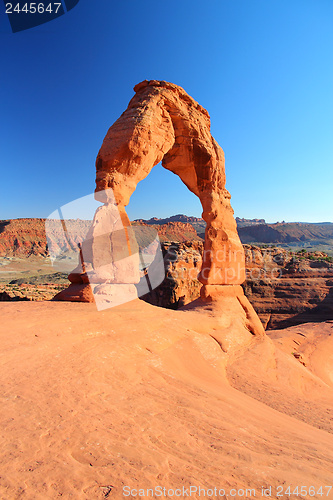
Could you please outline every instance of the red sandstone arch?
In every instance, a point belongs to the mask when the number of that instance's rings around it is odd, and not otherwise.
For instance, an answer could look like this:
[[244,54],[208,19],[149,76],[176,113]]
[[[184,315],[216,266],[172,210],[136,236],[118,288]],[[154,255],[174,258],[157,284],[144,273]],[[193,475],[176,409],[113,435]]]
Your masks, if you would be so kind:
[[[203,263],[199,278],[203,285],[201,292],[202,303],[212,302],[216,305],[207,311],[208,317],[212,314],[219,327],[214,326],[215,335],[226,345],[230,345],[230,334],[235,336],[235,342],[247,342],[249,333],[263,335],[264,331],[259,319],[243,292],[240,285],[245,279],[245,261],[243,248],[239,239],[228,192],[225,187],[224,153],[210,133],[210,120],[208,112],[195,101],[180,87],[167,82],[154,80],[141,82],[133,89],[137,92],[130,102],[127,109],[108,131],[96,160],[96,183],[95,198],[105,204],[96,211],[93,223],[84,245],[85,255],[89,270],[78,267],[69,277],[72,284],[69,288],[57,295],[56,300],[97,301],[102,295],[108,303],[115,305],[137,297],[135,283],[140,282],[137,250],[135,241],[131,238],[130,223],[125,208],[138,183],[146,177],[154,166],[162,160],[163,167],[178,175],[191,192],[199,197],[203,208],[203,217],[206,223]],[[118,255],[128,246],[128,258],[118,259]]]
[[199,279],[204,285],[239,284],[245,280],[244,252],[238,234],[230,202],[230,195],[225,186],[224,152],[210,134],[210,120],[208,112],[193,99],[180,87],[167,82],[153,80],[140,83],[134,87],[136,94],[130,102],[127,109],[108,131],[98,155],[96,163],[96,199],[105,203],[105,189],[112,188],[118,207],[123,215],[123,223],[129,224],[124,209],[139,182],[144,179],[155,165],[162,161],[163,167],[178,175],[187,187],[200,199],[203,209],[203,217],[207,224],[205,236],[205,251],[203,264]]

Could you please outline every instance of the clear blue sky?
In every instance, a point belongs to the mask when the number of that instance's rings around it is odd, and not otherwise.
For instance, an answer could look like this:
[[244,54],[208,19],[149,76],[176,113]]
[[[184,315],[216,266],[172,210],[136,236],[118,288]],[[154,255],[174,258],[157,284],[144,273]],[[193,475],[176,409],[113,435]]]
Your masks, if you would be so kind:
[[[333,221],[333,215],[333,4],[332,0],[153,0],[134,1],[80,0],[79,4],[64,16],[31,30],[12,34],[1,3],[0,9],[1,77],[0,218],[45,217],[59,206],[92,192],[95,186],[95,159],[108,128],[125,109],[133,94],[133,85],[145,79],[167,80],[180,85],[210,112],[213,135],[225,152],[227,183],[236,217],[264,218],[268,221]],[[130,218],[164,217],[178,213],[201,216],[200,203],[173,174],[158,166],[139,184],[128,208]]]

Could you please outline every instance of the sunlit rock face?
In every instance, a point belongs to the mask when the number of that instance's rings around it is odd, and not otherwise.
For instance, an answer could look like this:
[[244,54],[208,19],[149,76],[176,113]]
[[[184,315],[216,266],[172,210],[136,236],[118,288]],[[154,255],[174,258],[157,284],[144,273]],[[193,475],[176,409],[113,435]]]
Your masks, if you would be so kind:
[[[225,186],[224,152],[210,134],[210,118],[208,112],[192,98],[179,86],[163,81],[142,81],[134,87],[136,93],[125,111],[108,131],[96,160],[96,185],[95,198],[104,204],[96,213],[90,235],[89,262],[92,266],[90,276],[97,292],[96,282],[112,285],[112,295],[116,296],[115,285],[128,285],[137,283],[139,278],[136,272],[135,247],[130,238],[131,225],[125,209],[138,183],[146,177],[155,165],[162,161],[163,167],[179,176],[189,190],[199,197],[203,208],[202,218],[207,222],[201,269],[198,277],[201,285],[201,303],[213,303],[217,311],[232,311],[244,317],[244,324],[251,333],[263,335],[263,327],[239,285],[245,281],[245,264],[244,251],[238,236],[236,224],[230,202],[230,195]],[[101,224],[99,220],[109,220],[110,234],[117,220],[123,229],[123,245],[113,245],[112,236],[101,237]],[[119,259],[119,248],[128,249],[127,258]],[[77,273],[85,286],[85,270]],[[104,265],[104,274],[98,270],[100,260]],[[64,292],[60,298],[68,300],[70,294]],[[111,264],[105,268],[105,255]],[[103,234],[108,233],[102,222]],[[104,285],[103,294],[108,293]],[[71,274],[71,279],[79,280]]]
[[134,87],[136,93],[125,111],[109,130],[104,140],[96,161],[96,198],[104,202],[108,202],[104,195],[111,187],[119,208],[126,206],[138,183],[146,177],[154,166],[162,160],[163,167],[178,175],[188,188],[199,197],[203,208],[203,217],[207,224],[205,235],[205,249],[202,267],[199,279],[204,285],[241,284],[245,278],[244,253],[239,239],[228,192],[225,187],[224,153],[210,133],[210,118],[208,112],[193,99],[180,87],[167,82],[154,80],[142,82]]

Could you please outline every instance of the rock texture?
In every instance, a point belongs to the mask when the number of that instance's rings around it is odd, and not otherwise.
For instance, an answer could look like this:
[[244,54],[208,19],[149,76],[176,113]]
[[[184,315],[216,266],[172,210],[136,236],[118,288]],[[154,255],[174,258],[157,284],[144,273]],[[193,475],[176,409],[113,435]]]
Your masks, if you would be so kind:
[[243,286],[246,295],[256,310],[264,325],[268,329],[284,328],[302,323],[317,321],[325,321],[333,318],[333,264],[324,252],[313,252],[299,251],[295,253],[279,248],[261,248],[254,246],[244,245],[246,256],[247,279]]
[[54,300],[66,300],[82,302],[96,302],[98,310],[121,304],[138,297],[134,284],[140,282],[138,247],[135,236],[123,207],[118,207],[113,199],[97,209],[93,221],[85,239],[80,248],[80,263],[68,277],[71,283],[68,289],[62,291],[54,297]]
[[104,203],[109,201],[106,196],[107,190],[112,189],[118,207],[125,207],[139,182],[144,179],[155,165],[162,161],[163,167],[178,175],[191,192],[199,197],[203,207],[203,218],[207,224],[205,235],[205,251],[202,268],[199,279],[204,284],[240,284],[245,280],[244,254],[237,232],[236,224],[230,202],[230,195],[225,186],[224,153],[210,134],[210,119],[207,111],[189,96],[182,88],[167,82],[153,80],[140,83],[134,88],[136,92],[127,109],[108,131],[98,155],[96,163],[96,198]]
[[165,267],[165,278],[159,286],[141,298],[147,302],[158,306],[173,309],[177,309],[199,298],[201,285],[198,279],[198,275],[202,264],[203,242],[189,242],[185,243],[167,242],[162,245],[163,256]]
[[43,301],[52,300],[56,293],[60,293],[58,292],[64,287],[56,284],[45,284],[41,285],[37,284],[28,284],[27,283],[20,285],[16,285],[12,284],[4,285],[0,284],[0,301],[36,301]]
[[[210,119],[207,111],[189,96],[182,88],[168,82],[151,80],[142,82],[134,88],[136,94],[130,102],[127,109],[108,131],[96,160],[96,184],[95,199],[105,204],[96,211],[92,226],[82,247],[82,263],[70,276],[72,283],[70,288],[56,296],[55,300],[90,300],[89,295],[83,296],[89,281],[95,301],[102,295],[107,308],[107,302],[112,303],[117,296],[116,285],[122,286],[120,296],[122,296],[124,285],[134,285],[139,283],[138,249],[133,231],[125,209],[138,183],[148,175],[153,167],[162,161],[163,167],[178,175],[191,192],[198,196],[203,208],[202,217],[206,223],[204,248],[201,268],[198,279],[204,285],[201,290],[202,303],[210,302],[218,315],[223,310],[240,316],[244,328],[254,334],[263,335],[263,329],[252,307],[244,295],[240,285],[245,280],[245,264],[243,248],[238,236],[236,224],[230,202],[230,195],[225,186],[224,152],[210,134]],[[130,291],[127,299],[133,298]],[[89,269],[83,267],[87,262]]]
[[45,219],[19,219],[15,220],[0,220],[0,256],[17,256],[17,257],[34,255],[47,256],[47,245],[45,231]]
[[[246,296],[256,311],[264,326],[268,329],[282,328],[307,322],[322,321],[333,319],[333,263],[327,260],[327,255],[321,252],[311,253],[300,251],[296,253],[279,248],[260,248],[256,246],[244,245],[246,261],[246,280],[243,287]],[[152,304],[173,309],[177,309],[200,297],[200,283],[196,277],[202,263],[203,244],[199,242],[178,243],[174,242],[162,244],[166,274],[165,280],[153,291],[141,298]]]
[[[24,258],[33,256],[44,257],[48,257],[48,247],[45,229],[45,219],[31,218],[22,218],[24,219],[4,220],[0,220],[0,257],[20,257]],[[68,240],[60,237],[60,234],[54,234],[54,240],[63,245],[58,249],[64,252],[69,251],[83,241],[91,224],[91,221],[81,220],[67,220],[66,223],[70,230],[70,234],[74,236]]]
[[[1,326],[0,333],[1,356],[0,361],[1,396],[0,401],[1,442],[0,453],[0,500],[96,500],[100,499],[117,500],[126,498],[125,484],[135,490],[127,498],[145,500],[187,498],[193,500],[223,499],[332,500],[328,485],[332,485],[333,436],[332,419],[332,376],[333,324],[304,325],[259,339],[250,335],[249,345],[232,354],[225,353],[226,343],[217,342],[217,327],[224,323],[229,328],[230,316],[209,317],[208,312],[176,311],[154,307],[136,299],[128,304],[99,313],[91,303],[34,302],[0,303]],[[286,493],[276,496],[282,486],[292,492],[304,485],[308,493],[304,496]],[[215,486],[226,491],[212,493]],[[261,494],[263,487],[272,493]],[[190,486],[198,488],[189,495]]]

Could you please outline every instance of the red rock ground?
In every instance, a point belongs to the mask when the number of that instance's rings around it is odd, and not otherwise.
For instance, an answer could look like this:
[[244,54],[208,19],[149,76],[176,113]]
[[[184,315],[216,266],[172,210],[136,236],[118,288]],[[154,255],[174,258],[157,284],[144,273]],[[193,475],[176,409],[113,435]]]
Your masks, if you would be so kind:
[[[306,498],[333,498],[332,490],[326,497],[326,486],[332,485],[332,430],[330,424],[332,401],[332,323],[309,324],[275,332],[263,340],[252,339],[249,343],[225,353],[211,336],[214,328],[204,312],[164,310],[136,300],[112,309],[97,313],[94,304],[37,302],[1,303],[0,404],[1,433],[0,438],[0,496],[1,500],[24,499],[39,500],[59,498],[74,499],[123,498],[123,488],[188,487],[224,488],[229,496],[209,496],[205,498],[254,498],[248,488],[256,489],[256,498],[261,498],[261,488],[272,486],[271,498],[302,498],[279,491],[298,486],[315,487]],[[230,488],[243,489],[245,494],[230,497]]]

